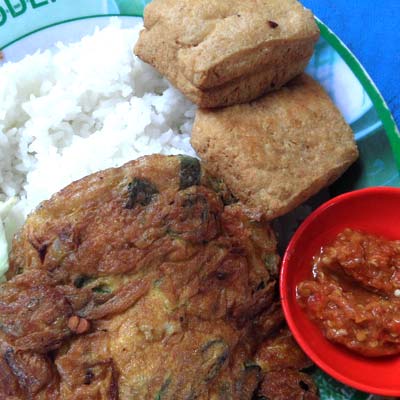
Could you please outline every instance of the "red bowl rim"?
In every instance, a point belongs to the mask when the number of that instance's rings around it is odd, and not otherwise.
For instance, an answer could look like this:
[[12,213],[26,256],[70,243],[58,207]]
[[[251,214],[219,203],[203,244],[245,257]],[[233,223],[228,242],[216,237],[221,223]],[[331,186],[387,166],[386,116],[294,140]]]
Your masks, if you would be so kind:
[[363,197],[367,195],[383,193],[386,194],[400,195],[400,188],[393,187],[379,186],[360,189],[345,193],[337,196],[324,203],[311,213],[301,224],[291,239],[283,256],[280,272],[279,286],[281,302],[286,321],[294,337],[299,345],[312,361],[320,368],[335,379],[351,387],[369,393],[384,396],[400,396],[400,391],[393,389],[383,389],[357,382],[345,376],[335,369],[326,364],[324,360],[316,356],[312,348],[303,339],[297,324],[292,316],[288,299],[289,296],[284,295],[286,282],[288,271],[288,263],[292,252],[296,245],[299,238],[306,230],[308,226],[331,206],[346,201],[355,197]]

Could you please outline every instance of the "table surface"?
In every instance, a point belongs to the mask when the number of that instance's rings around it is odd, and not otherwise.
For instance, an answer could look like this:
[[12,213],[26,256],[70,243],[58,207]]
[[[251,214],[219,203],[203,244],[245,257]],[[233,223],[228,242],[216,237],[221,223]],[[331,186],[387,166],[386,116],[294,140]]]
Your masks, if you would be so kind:
[[399,128],[400,125],[400,0],[299,0],[333,30],[356,56],[367,71],[383,96],[393,114]]

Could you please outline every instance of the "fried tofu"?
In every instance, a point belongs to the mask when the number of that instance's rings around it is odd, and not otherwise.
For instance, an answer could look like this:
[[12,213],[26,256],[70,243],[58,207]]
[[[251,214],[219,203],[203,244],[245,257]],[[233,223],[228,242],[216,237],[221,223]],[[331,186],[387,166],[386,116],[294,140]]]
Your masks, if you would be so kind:
[[201,107],[216,107],[251,101],[266,92],[278,88],[303,71],[312,54],[314,45],[319,36],[319,31],[311,13],[295,0],[155,0],[146,7],[144,15],[144,29],[141,33],[134,52],[143,60],[152,65],[190,99]]
[[212,175],[222,178],[234,195],[253,211],[263,214],[267,219],[272,219],[290,211],[339,177],[358,158],[358,152],[352,131],[321,86],[306,74],[302,74],[283,88],[249,104],[238,105],[218,110],[198,110],[194,123],[191,142]]

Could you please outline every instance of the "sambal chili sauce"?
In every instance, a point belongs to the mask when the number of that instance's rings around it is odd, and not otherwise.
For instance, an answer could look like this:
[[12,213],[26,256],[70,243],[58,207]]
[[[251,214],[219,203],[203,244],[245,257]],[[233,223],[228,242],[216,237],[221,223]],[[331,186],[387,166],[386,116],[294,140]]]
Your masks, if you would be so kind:
[[299,284],[297,288],[298,301],[306,311],[310,318],[320,326],[325,336],[330,340],[341,344],[365,356],[382,356],[400,353],[400,241],[390,241],[377,236],[345,228],[330,245],[322,247],[320,252],[313,258],[313,280],[308,280]]

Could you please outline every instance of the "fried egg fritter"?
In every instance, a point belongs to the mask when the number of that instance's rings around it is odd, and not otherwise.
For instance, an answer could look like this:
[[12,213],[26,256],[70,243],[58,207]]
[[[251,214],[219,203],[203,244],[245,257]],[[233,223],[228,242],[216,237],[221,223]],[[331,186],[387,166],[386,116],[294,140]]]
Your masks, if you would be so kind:
[[262,381],[264,372],[254,361],[259,347],[273,329],[283,322],[280,307],[276,302],[275,272],[279,261],[274,234],[266,222],[251,220],[221,182],[206,175],[197,159],[184,156],[152,155],[130,162],[121,167],[98,172],[73,183],[40,205],[29,217],[13,243],[7,282],[0,287],[0,398],[19,399],[251,399]]

